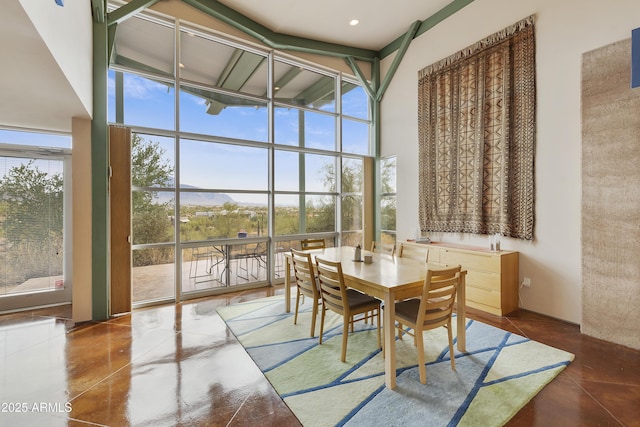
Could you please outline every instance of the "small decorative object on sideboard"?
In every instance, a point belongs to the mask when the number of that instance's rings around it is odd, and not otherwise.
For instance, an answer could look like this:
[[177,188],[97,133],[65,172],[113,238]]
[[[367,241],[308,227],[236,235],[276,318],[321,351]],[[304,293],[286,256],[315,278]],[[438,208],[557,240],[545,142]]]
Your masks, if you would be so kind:
[[490,250],[493,252],[498,252],[500,251],[501,239],[501,235],[498,233],[493,234],[495,235],[491,235],[489,236],[490,242]]

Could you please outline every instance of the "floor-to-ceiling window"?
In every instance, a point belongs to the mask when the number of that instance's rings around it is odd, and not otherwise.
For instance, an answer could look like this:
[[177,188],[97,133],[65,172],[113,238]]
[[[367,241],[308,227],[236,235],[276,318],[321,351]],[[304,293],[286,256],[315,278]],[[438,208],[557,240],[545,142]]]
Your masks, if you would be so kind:
[[71,302],[70,282],[65,280],[65,265],[68,240],[65,235],[69,220],[65,214],[69,201],[65,196],[65,187],[69,185],[66,172],[70,170],[71,136],[0,129],[0,311],[11,310],[35,306]]
[[[119,23],[109,71],[109,121],[131,127],[135,138],[132,145],[133,257],[133,304],[153,300],[181,299],[238,287],[259,286],[281,277],[282,252],[298,244],[299,240],[310,235],[324,237],[329,245],[362,243],[363,157],[370,155],[369,98],[354,79],[272,51],[226,39],[182,22],[161,20],[141,14]],[[167,283],[160,287],[158,277]]]

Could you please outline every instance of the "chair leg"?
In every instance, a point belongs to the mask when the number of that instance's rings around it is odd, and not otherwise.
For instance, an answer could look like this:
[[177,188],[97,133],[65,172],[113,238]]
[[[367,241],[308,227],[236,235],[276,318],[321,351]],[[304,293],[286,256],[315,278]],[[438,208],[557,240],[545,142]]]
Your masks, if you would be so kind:
[[382,343],[381,336],[381,312],[380,308],[378,308],[377,313],[377,340],[378,348],[380,349],[382,348],[381,341]]
[[314,301],[312,310],[311,329],[311,335],[309,336],[313,337],[315,333],[315,330],[316,318],[318,310],[318,305],[316,301],[315,303]]
[[414,334],[416,345],[417,343],[418,362],[420,381],[422,384],[426,384],[426,372],[425,359],[423,337],[421,330],[414,330]]
[[296,302],[294,318],[294,325],[297,324],[298,310],[299,312],[299,306],[301,295],[299,289],[300,288],[297,288],[296,293]]
[[[342,345],[341,360],[342,362],[346,362],[346,358],[347,344],[349,332],[349,325],[348,318],[345,317],[343,320],[343,332]],[[353,323],[351,323],[351,327],[353,327]]]
[[403,326],[402,324],[398,322],[397,328],[398,338],[400,340],[404,339],[403,338],[404,331],[403,330]]
[[455,361],[455,353],[453,343],[451,325],[451,321],[450,319],[447,327],[449,343],[449,348],[452,370],[456,370]]
[[321,319],[319,337],[319,342],[320,346],[322,344],[323,334],[323,330],[325,317],[325,313],[326,309],[324,306],[324,301],[321,308]]

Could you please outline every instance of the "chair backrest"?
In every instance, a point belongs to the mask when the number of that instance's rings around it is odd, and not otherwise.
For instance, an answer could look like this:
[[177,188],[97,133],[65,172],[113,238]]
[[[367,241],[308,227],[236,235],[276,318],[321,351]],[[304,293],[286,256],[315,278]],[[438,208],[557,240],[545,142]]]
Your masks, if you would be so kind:
[[346,287],[344,283],[344,278],[342,270],[341,262],[335,262],[316,257],[316,267],[321,297],[326,307],[339,314],[344,314],[345,310],[345,306],[348,306],[348,301]]
[[375,252],[388,254],[392,256],[395,256],[396,246],[395,244],[386,243],[382,243],[374,241],[373,241],[371,245],[371,252]]
[[292,257],[292,261],[296,283],[299,288],[301,293],[311,296],[316,300],[320,298],[319,289],[317,285],[313,262],[310,253],[302,252],[292,248],[291,251]]
[[305,239],[301,241],[301,250],[319,249],[323,249],[326,247],[325,244],[325,240],[323,239]]
[[401,244],[398,252],[398,256],[401,257],[414,259],[420,261],[427,262],[429,250],[428,247],[420,247],[412,245],[406,245],[402,243]]
[[417,319],[417,324],[423,324],[424,329],[432,329],[447,324],[451,318],[457,290],[461,282],[461,265],[455,267],[442,269],[431,269],[427,270],[427,276],[424,283],[423,292]]

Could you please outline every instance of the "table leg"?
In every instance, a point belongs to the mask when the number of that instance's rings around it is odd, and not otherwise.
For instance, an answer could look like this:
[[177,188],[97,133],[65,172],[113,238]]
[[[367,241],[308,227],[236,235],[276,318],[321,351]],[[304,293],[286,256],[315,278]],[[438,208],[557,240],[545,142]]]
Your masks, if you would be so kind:
[[230,268],[231,264],[230,256],[231,254],[231,245],[225,245],[225,249],[224,249],[226,253],[225,260],[225,280],[226,286],[230,286],[231,284],[230,280],[231,276]]
[[290,312],[291,310],[291,281],[289,257],[285,255],[284,258],[284,267],[285,299],[285,312]]
[[386,293],[384,297],[384,310],[383,323],[385,362],[385,384],[390,389],[394,389],[396,386],[396,370],[395,327],[393,319],[395,316],[395,298],[393,293]]
[[466,282],[465,280],[466,272],[462,272],[460,287],[457,291],[456,307],[457,323],[457,347],[459,351],[464,352],[466,351],[466,303]]

